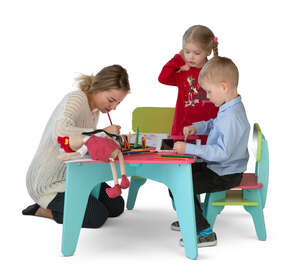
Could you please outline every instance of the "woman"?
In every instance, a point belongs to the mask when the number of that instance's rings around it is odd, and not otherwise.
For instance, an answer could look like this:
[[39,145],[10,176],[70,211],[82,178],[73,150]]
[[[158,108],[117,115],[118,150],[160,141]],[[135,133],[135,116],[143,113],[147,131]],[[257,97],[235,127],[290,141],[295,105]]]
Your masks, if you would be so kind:
[[[26,181],[28,192],[36,204],[30,206],[22,211],[23,215],[32,215],[54,219],[58,224],[63,222],[64,193],[65,189],[65,163],[57,158],[59,154],[59,146],[57,143],[57,136],[77,136],[84,132],[95,130],[97,127],[99,112],[106,113],[116,109],[130,91],[130,87],[126,70],[119,65],[114,65],[103,68],[96,76],[83,75],[76,79],[79,81],[79,90],[67,94],[55,109],[47,124],[37,151],[27,172]],[[90,195],[82,227],[97,228],[103,225],[108,217],[115,217],[121,214],[124,210],[124,201],[122,197],[118,197],[113,199],[108,198],[105,189],[109,187],[106,183],[102,183],[99,198],[97,199]],[[103,129],[109,133],[116,134],[120,134],[120,125],[112,125]]]

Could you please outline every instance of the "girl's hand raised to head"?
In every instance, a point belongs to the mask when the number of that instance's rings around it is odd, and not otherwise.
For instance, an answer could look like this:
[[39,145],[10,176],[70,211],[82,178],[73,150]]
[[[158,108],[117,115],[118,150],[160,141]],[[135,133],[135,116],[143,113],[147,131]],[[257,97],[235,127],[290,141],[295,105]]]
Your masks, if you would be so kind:
[[[187,71],[191,68],[190,67],[188,64],[184,64],[184,65],[180,67],[180,68],[177,72],[183,71]],[[185,62],[184,53],[183,48],[179,53],[179,54],[182,58]]]
[[120,132],[121,126],[117,125],[113,125],[109,126],[105,128],[102,129],[104,130],[111,134],[120,135]]
[[179,70],[178,71],[178,72],[182,71],[186,71],[190,70],[190,66],[188,64],[184,64],[186,65],[181,66]]

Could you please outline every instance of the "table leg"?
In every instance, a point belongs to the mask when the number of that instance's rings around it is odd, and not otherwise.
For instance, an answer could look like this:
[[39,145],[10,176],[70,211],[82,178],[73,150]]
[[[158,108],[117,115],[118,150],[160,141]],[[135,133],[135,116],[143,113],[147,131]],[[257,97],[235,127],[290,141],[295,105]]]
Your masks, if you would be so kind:
[[187,164],[145,164],[136,169],[136,175],[141,176],[156,181],[164,183],[171,191],[173,195],[177,214],[181,230],[186,256],[191,259],[196,259],[198,255],[197,239],[196,234],[195,209],[194,204],[193,186],[191,165]]
[[[62,245],[61,250],[64,256],[72,256],[75,251],[83,221],[87,203],[92,190],[95,186],[103,181],[97,171],[101,169],[97,169],[91,165],[89,166],[81,166],[77,164],[71,164],[67,166],[66,173],[66,187],[65,191],[64,212],[63,222]],[[105,174],[108,173],[106,169],[102,168],[102,172],[99,174],[103,173]]]
[[179,223],[185,250],[187,257],[191,259],[196,259],[198,255],[197,239],[196,232],[195,211],[193,189],[192,174],[190,165],[180,165],[176,172],[176,180],[172,182],[169,186],[170,190],[171,189],[176,207],[176,211],[178,218]]
[[140,187],[146,182],[146,178],[139,177],[133,176],[131,178],[130,186],[127,199],[127,208],[128,210],[132,210],[134,207],[136,200],[137,195]]
[[[74,176],[72,176],[72,187],[66,184],[65,198],[64,205],[63,230],[62,237],[62,244],[61,251],[64,256],[71,256],[74,254],[77,244],[81,228],[88,199],[90,191],[83,191],[80,187],[80,181]],[[80,192],[80,200],[78,198]],[[68,173],[69,177],[72,175]]]

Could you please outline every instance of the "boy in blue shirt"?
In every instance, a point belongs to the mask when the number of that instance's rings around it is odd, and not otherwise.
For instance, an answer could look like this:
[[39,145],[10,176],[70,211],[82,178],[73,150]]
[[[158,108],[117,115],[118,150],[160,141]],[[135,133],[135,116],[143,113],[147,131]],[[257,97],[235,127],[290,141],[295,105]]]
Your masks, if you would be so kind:
[[[207,91],[207,98],[220,109],[216,118],[205,121],[198,122],[184,128],[183,133],[186,137],[197,134],[208,134],[207,145],[196,145],[183,142],[176,142],[173,149],[178,153],[194,154],[203,159],[205,163],[196,163],[192,165],[192,171],[194,190],[196,225],[198,237],[198,247],[212,246],[217,244],[217,238],[206,219],[203,217],[201,207],[196,197],[196,194],[216,192],[226,190],[236,186],[240,185],[243,173],[246,169],[249,156],[247,147],[250,129],[245,110],[237,91],[238,81],[238,70],[235,64],[230,59],[223,57],[214,57],[205,64],[199,75],[199,84]],[[170,227],[174,230],[180,230],[178,222],[174,222]],[[179,243],[183,245],[182,238]]]

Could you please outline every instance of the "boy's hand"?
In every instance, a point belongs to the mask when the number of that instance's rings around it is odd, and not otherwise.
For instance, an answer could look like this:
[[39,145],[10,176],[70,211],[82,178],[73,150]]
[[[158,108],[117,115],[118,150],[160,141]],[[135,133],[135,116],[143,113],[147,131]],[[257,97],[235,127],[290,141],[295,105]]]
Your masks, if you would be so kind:
[[184,142],[176,142],[174,145],[173,150],[177,153],[181,153],[181,154],[185,153],[186,145],[186,143]]
[[183,129],[183,134],[185,137],[186,138],[189,136],[191,136],[195,134],[196,132],[196,127],[193,125],[185,127]]

